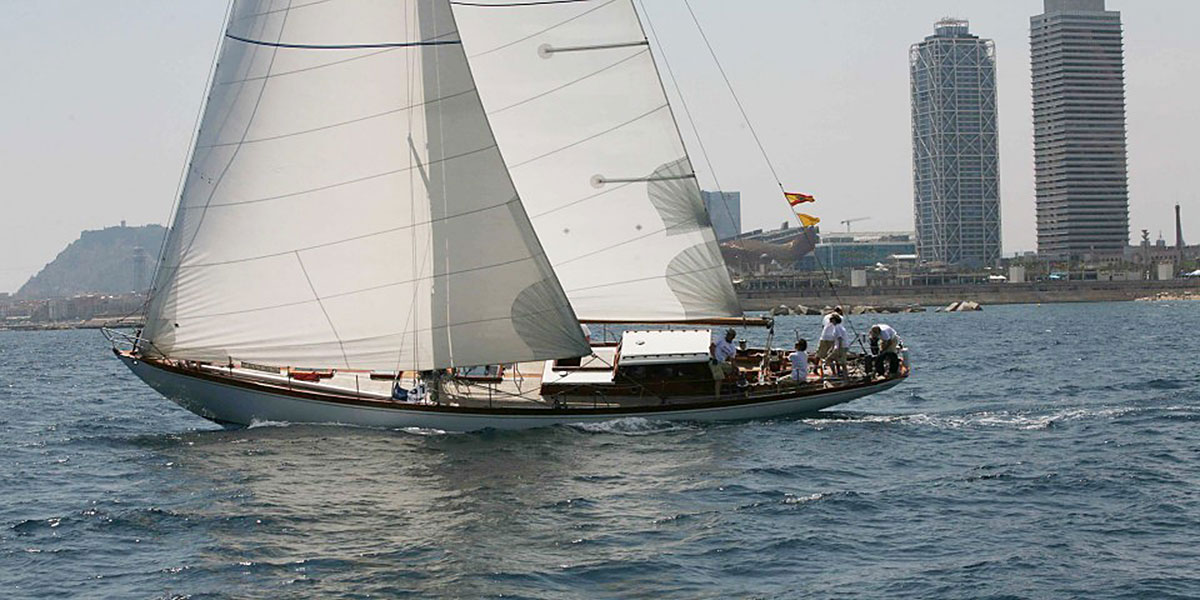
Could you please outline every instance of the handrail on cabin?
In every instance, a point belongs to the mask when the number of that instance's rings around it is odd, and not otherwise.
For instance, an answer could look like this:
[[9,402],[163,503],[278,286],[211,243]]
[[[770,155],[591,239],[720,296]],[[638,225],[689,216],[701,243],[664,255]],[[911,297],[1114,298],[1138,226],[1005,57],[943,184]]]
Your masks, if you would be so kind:
[[579,322],[583,324],[638,324],[681,325],[703,325],[726,326],[760,327],[769,328],[773,326],[774,321],[771,317],[714,317],[709,318],[674,321],[663,321],[659,322],[643,321],[595,319],[580,319]]

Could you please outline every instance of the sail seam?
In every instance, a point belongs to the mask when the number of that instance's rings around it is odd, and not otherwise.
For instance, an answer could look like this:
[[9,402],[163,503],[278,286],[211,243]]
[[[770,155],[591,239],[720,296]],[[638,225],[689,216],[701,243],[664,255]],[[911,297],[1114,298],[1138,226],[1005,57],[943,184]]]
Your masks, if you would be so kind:
[[[385,334],[347,339],[343,342],[350,345],[386,338],[453,328],[458,327],[510,320],[514,315],[507,314],[503,316],[484,318],[408,330],[391,332]],[[546,309],[524,313],[518,313],[514,316],[523,317],[535,317],[545,314],[559,312],[557,306]],[[312,347],[312,343],[300,343],[298,344],[281,344],[269,346],[273,349],[302,348]],[[190,349],[192,352],[203,351],[208,349],[221,350],[221,348],[206,346],[197,346]]]
[[350,368],[350,362],[343,342],[337,331],[336,327],[326,309],[305,267],[302,259],[298,251],[294,253],[311,292],[312,292],[315,300],[325,317],[338,344],[347,368]]
[[388,234],[431,224],[436,221],[445,221],[481,213],[506,207],[513,203],[516,199],[507,202],[418,223],[414,223],[388,229],[300,248],[263,255],[206,263],[187,265],[181,264],[174,267],[176,269],[185,269],[216,266],[241,263],[283,256],[293,252],[314,250]]
[[595,250],[554,264],[552,265],[556,268],[560,266],[597,255],[622,246],[638,242],[646,239],[666,232],[672,228],[665,226],[664,228],[652,231],[648,233],[601,248]]
[[329,2],[334,0],[315,0],[315,1],[297,5],[290,4],[284,8],[269,10],[256,13],[253,13],[236,18],[234,21],[241,21],[254,18],[282,12],[286,12],[311,6]]
[[[209,204],[204,207],[198,206],[182,206],[181,210],[189,210],[201,208],[212,208],[245,205],[283,199],[333,189],[340,187],[411,171],[424,165],[411,166],[366,176],[359,178],[285,194],[248,200]],[[465,157],[495,149],[495,144],[485,147],[450,156],[446,156],[435,161],[431,161],[423,165],[436,164]]]
[[622,128],[662,110],[668,106],[664,103],[644,113],[610,128],[597,133],[572,143],[547,152],[510,166],[510,170],[518,168],[560,152],[585,143]]
[[649,50],[645,49],[613,63],[598,70],[556,87],[541,93],[495,110],[488,113],[489,116],[498,114],[508,110],[547,96],[591,78],[649,52]]
[[725,265],[715,264],[713,265],[688,271],[683,271],[675,273],[618,281],[607,282],[600,284],[566,290],[570,293],[578,292],[607,287],[617,285],[621,285],[663,279],[671,279],[679,276],[695,274],[720,269],[725,269]]
[[[300,68],[290,71],[281,71],[277,73],[271,73],[256,77],[248,77],[244,79],[230,79],[225,82],[218,82],[214,85],[230,85],[251,82],[259,82],[259,80],[272,79],[290,76],[290,74],[303,73],[310,71],[316,71],[326,67],[341,65],[358,60],[370,59],[374,56],[395,52],[396,48],[385,48],[376,52],[362,54],[345,59],[337,60],[309,67]],[[458,35],[458,30],[447,32],[430,38],[430,40],[439,40],[445,36]]]
[[554,207],[537,214],[531,215],[531,218],[537,218],[563,210],[588,201],[625,188],[633,183],[624,183],[584,197],[559,206]]
[[272,136],[247,140],[240,142],[230,142],[198,146],[199,149],[206,149],[232,146],[240,144],[250,144],[277,140],[336,128],[407,111],[439,102],[455,98],[477,91],[473,88],[467,90],[428,100],[424,102],[397,108],[386,111],[314,128]]
[[393,42],[350,44],[308,44],[272,42],[247,38],[227,33],[225,37],[237,41],[250,44],[283,49],[326,50],[348,50],[394,48],[407,48],[446,45],[461,45],[461,40],[441,40],[435,39],[410,42]]
[[[234,147],[233,151],[208,193],[203,208],[187,245],[182,248],[178,255],[180,262],[189,255],[204,223],[214,196],[234,163],[241,148],[240,145]],[[242,133],[242,140],[246,137],[257,115],[266,91],[265,83],[258,91],[253,105],[245,124],[245,128]],[[274,66],[278,54],[277,50],[272,50],[267,65],[268,74]],[[279,34],[281,38],[286,27],[288,14],[285,12],[279,26]],[[189,209],[181,201],[177,213],[177,219],[184,210]],[[227,113],[225,122],[220,126],[222,130],[230,117]],[[240,89],[237,96],[241,95]]]
[[282,71],[259,76],[247,77],[240,79],[232,79],[225,81],[215,82],[214,88],[218,86],[226,86],[259,81],[263,81],[335,66],[356,61],[394,52],[398,49],[393,48],[389,48],[373,52],[303,68],[287,71]]
[[323,296],[317,296],[314,290],[314,300],[305,300],[260,307],[190,316],[189,319],[212,318],[259,312],[304,305],[322,301],[341,298],[398,286],[419,283],[423,281],[449,277],[470,272],[488,270],[534,260],[540,255],[510,260],[483,266],[406,280],[387,283],[360,289]]
[[[468,56],[468,58],[474,58],[486,55],[512,46],[528,40],[548,32],[585,16],[612,4],[618,0],[609,0],[597,6],[531,34],[482,52]],[[481,6],[478,4],[450,2],[462,6]]]

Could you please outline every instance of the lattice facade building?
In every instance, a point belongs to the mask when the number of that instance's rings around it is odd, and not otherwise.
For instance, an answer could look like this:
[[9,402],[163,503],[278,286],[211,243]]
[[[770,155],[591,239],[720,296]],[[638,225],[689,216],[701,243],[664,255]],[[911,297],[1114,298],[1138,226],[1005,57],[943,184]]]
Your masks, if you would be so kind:
[[1001,216],[1000,212],[998,132],[994,43],[970,34],[967,20],[944,19],[936,24],[935,33],[910,48],[910,64],[912,107],[914,207],[918,256],[922,261],[970,265],[991,265],[1001,257]]

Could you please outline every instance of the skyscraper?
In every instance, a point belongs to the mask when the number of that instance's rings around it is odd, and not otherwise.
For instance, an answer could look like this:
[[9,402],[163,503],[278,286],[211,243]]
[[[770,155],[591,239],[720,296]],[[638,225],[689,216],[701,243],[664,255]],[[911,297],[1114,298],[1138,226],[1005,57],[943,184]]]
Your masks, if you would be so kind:
[[1105,10],[1104,0],[1044,0],[1045,13],[1031,18],[1031,36],[1038,251],[1046,256],[1069,258],[1094,253],[1122,253],[1129,239],[1122,31],[1119,12]]
[[702,191],[702,196],[718,241],[724,241],[738,236],[741,232],[740,192]]
[[910,66],[912,105],[914,206],[918,255],[922,261],[982,265],[994,263],[1001,255],[999,186],[998,177],[998,133],[994,43],[970,34],[968,21],[948,18],[936,23],[934,33],[910,48]]

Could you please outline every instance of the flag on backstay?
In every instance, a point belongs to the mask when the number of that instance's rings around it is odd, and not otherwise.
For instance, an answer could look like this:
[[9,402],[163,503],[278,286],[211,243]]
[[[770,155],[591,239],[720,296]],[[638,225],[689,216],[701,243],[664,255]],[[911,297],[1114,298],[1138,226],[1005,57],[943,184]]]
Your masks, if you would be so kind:
[[801,213],[796,213],[797,216],[801,223],[805,227],[812,227],[820,223],[820,218],[813,216]]
[[784,192],[785,198],[792,207],[805,203],[815,202],[815,197],[805,194]]

